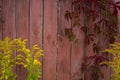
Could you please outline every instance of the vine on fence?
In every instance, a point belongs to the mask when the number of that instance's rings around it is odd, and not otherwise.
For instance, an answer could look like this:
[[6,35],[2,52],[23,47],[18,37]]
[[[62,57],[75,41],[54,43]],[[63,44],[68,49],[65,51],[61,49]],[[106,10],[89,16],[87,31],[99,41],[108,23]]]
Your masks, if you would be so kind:
[[[120,1],[116,2],[112,0],[73,0],[73,2],[71,4],[72,7],[72,11],[66,11],[65,16],[65,17],[68,21],[70,20],[72,21],[72,25],[71,28],[65,28],[65,34],[67,38],[71,41],[78,41],[79,39],[80,38],[76,36],[78,35],[74,32],[74,28],[78,27],[85,35],[85,37],[84,42],[86,46],[90,44],[94,45],[93,46],[93,51],[95,55],[91,56],[86,56],[84,60],[82,66],[83,64],[82,69],[81,67],[83,73],[85,72],[86,74],[86,69],[89,69],[91,70],[91,80],[100,80],[98,79],[103,78],[103,73],[102,75],[101,67],[102,65],[100,63],[106,60],[107,60],[107,56],[103,55],[105,54],[100,51],[110,46],[109,45],[109,44],[114,43],[117,38],[118,33],[119,35],[118,27],[119,29],[118,22],[118,12],[120,9]],[[101,38],[103,39],[102,41],[98,40],[96,43],[95,39],[97,38]],[[80,23],[82,18],[85,24]],[[100,46],[100,43],[104,43],[103,47]],[[80,80],[83,80],[82,76],[81,78],[80,76]],[[89,65],[89,62],[93,64],[91,64]],[[90,67],[88,68],[86,67],[88,66]],[[83,17],[80,16],[82,15]]]

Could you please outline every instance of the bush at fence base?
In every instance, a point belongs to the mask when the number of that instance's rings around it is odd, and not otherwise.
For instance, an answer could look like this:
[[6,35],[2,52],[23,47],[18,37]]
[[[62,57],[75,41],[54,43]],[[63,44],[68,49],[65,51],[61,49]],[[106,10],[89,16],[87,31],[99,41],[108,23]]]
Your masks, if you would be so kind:
[[110,45],[112,47],[108,49],[105,49],[105,52],[110,53],[111,53],[112,57],[112,59],[113,60],[104,62],[101,64],[106,64],[110,66],[113,71],[112,74],[112,80],[120,80],[120,43],[116,42],[115,43]]
[[[38,80],[40,78],[41,74],[41,64],[39,60],[38,59],[43,56],[43,50],[42,50],[37,46],[39,45],[35,45],[31,48],[33,49],[31,50],[28,48],[27,48],[26,44],[27,40],[21,40],[20,38],[12,40],[9,40],[11,39],[7,37],[3,40],[0,40],[0,80],[15,80],[17,76],[13,71],[13,67],[16,65],[21,65],[28,71],[28,75],[27,80]],[[17,56],[16,54],[17,51]]]

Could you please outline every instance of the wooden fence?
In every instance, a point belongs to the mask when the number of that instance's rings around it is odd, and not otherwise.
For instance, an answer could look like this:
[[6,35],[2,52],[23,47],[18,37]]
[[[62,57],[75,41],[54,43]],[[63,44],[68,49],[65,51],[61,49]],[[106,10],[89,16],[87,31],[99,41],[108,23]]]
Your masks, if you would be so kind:
[[[80,70],[83,56],[88,55],[92,55],[92,50],[90,47],[91,45],[86,48],[84,48],[84,35],[81,31],[79,34],[80,40],[80,44],[76,44],[71,42],[65,37],[64,33],[64,29],[65,27],[69,27],[71,26],[70,21],[65,20],[64,15],[66,10],[70,10],[71,2],[71,0],[1,0],[0,6],[2,8],[0,13],[1,15],[3,23],[0,23],[0,38],[2,39],[7,36],[9,36],[11,39],[20,37],[23,39],[28,39],[28,47],[29,45],[30,49],[33,44],[38,44],[43,50],[44,48],[44,57],[41,59],[42,63],[42,78],[39,80],[77,80],[78,76],[73,77],[74,73]],[[16,68],[16,72],[18,75],[18,76],[17,80],[26,80],[27,73],[26,72],[24,68],[20,66],[19,66],[17,67]],[[109,71],[105,69],[105,80],[109,80]]]

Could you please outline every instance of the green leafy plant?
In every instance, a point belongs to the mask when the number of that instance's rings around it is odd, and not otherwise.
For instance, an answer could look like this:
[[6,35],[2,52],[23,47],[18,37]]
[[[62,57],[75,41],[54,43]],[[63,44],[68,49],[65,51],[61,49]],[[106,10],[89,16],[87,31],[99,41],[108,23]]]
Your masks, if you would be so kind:
[[107,52],[111,54],[112,54],[112,59],[113,60],[109,61],[102,62],[102,64],[106,64],[110,66],[113,71],[112,75],[112,79],[115,80],[120,80],[120,43],[116,42],[115,43],[110,45],[112,47],[109,49],[105,49],[105,52]]
[[[43,50],[42,50],[37,46],[39,45],[34,45],[31,51],[29,48],[27,48],[26,44],[27,40],[21,40],[20,38],[12,40],[11,40],[7,37],[3,40],[4,41],[0,40],[0,79],[3,80],[15,80],[16,76],[17,77],[15,73],[13,71],[13,67],[16,65],[20,65],[24,66],[25,70],[26,68],[28,72],[28,76],[27,80],[38,80],[40,78],[41,72],[41,64],[39,60],[40,57],[43,56]],[[17,52],[17,54],[15,57],[15,52]]]

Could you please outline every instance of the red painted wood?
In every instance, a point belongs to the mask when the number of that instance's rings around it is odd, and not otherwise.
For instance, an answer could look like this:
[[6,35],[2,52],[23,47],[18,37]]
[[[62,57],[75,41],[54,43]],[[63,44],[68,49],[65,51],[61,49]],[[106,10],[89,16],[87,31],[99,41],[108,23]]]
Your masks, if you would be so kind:
[[[16,20],[17,34],[17,38],[21,37],[21,39],[28,39],[28,45],[29,43],[29,0],[16,0]],[[17,67],[17,71],[18,79],[16,80],[26,80],[27,76],[26,74],[27,74],[26,70],[22,67],[24,66],[19,66]]]
[[72,0],[61,0],[58,5],[59,5],[58,8],[58,57],[57,72],[58,73],[57,78],[59,80],[70,80],[70,54],[71,56],[70,51],[70,46],[71,48],[70,42],[65,36],[64,32],[65,28],[69,28],[71,26],[71,22],[67,21],[64,16],[66,11],[66,10],[70,10],[71,4],[70,5],[71,1]]
[[[89,56],[87,57],[95,55],[94,51],[93,50],[93,44],[96,43],[97,45],[98,39],[95,34],[94,41],[93,42],[91,41],[89,45],[87,43],[86,48],[86,56]],[[89,21],[87,22],[86,20],[87,26],[89,30],[87,34],[87,35],[90,34],[94,34],[93,31],[94,33],[93,29],[93,26],[94,22],[91,17],[90,19],[89,17]],[[86,67],[88,67],[87,73],[86,71],[85,75],[85,79],[88,80],[91,78],[91,74],[89,73],[91,73],[90,66],[92,65],[90,65]],[[93,62],[88,62],[91,63]],[[97,36],[98,36],[98,35],[97,34]]]
[[5,23],[1,22],[1,18],[3,15],[3,11],[4,13],[3,9],[4,5],[3,7],[3,2],[4,1],[0,0],[0,8],[1,6],[0,13],[0,38],[2,41],[3,35],[3,30],[4,24]]
[[[103,73],[104,77],[104,80],[111,80],[110,74],[111,76],[111,70],[109,66],[108,67],[104,66],[105,67],[101,67],[103,68],[101,69]],[[99,39],[100,43],[99,44],[102,49],[100,50],[104,51],[107,47],[107,45],[105,45],[106,41],[105,43],[105,39],[104,35],[100,35],[99,37],[101,37]],[[111,61],[111,54],[110,54],[106,57],[109,58]]]
[[[84,55],[83,50],[83,38],[81,35],[80,43],[78,44],[74,43],[72,46],[72,50],[71,61],[71,80],[76,80],[83,77],[85,76],[81,73],[81,69],[83,60],[83,53]],[[82,34],[82,33],[81,32],[81,34]]]
[[[43,11],[42,13],[43,9],[42,8],[43,5],[42,2],[43,4],[42,0],[30,0],[30,34],[29,32],[30,38],[30,49],[32,49],[32,46],[35,44],[37,44],[41,49],[43,44],[42,43],[42,26],[43,28],[42,23],[43,14],[42,16]],[[39,60],[42,62],[42,59]],[[39,79],[39,80],[43,80],[41,79],[43,78]]]
[[44,50],[43,65],[43,80],[56,80],[56,64],[57,48],[57,4],[56,0],[44,0]]
[[[120,33],[120,10],[118,13],[118,21],[119,31]],[[118,41],[120,41],[120,34],[118,37]],[[120,0],[113,0],[116,2],[120,1]]]
[[[4,16],[5,20],[4,27],[5,31],[4,29],[4,35],[3,33],[4,37],[3,35],[4,39],[6,37],[10,37],[8,38],[12,39],[16,38],[16,32],[15,19],[15,0],[3,0],[4,2],[3,1],[4,5]],[[16,73],[16,67],[15,65],[13,69],[14,73]],[[16,54],[14,51],[13,57],[17,55]]]
[[30,47],[31,47],[35,44],[37,44],[42,47],[42,7],[43,3],[42,5],[42,0],[30,0],[30,34],[29,32],[30,36]]
[[[0,24],[0,39],[3,37],[1,36],[8,36],[12,38],[12,39],[16,37],[20,37],[23,39],[27,38],[28,40],[28,47],[29,45],[30,49],[33,44],[37,44],[42,48],[43,45],[44,47],[43,67],[43,79],[41,80],[56,80],[57,77],[57,80],[72,80],[76,79],[81,76],[76,76],[76,74],[74,78],[74,73],[75,73],[80,70],[83,56],[84,54],[84,49],[85,51],[87,56],[93,55],[92,45],[87,46],[87,47],[85,50],[84,43],[84,37],[83,33],[76,28],[75,30],[80,38],[80,44],[78,44],[72,43],[72,47],[71,48],[71,44],[65,36],[64,33],[64,28],[67,27],[71,27],[70,22],[66,21],[64,17],[65,12],[68,8],[69,10],[70,2],[72,0],[59,0],[59,2],[58,4],[57,2],[58,0],[44,0],[44,16],[43,15],[42,13],[43,9],[43,0],[30,0],[30,7],[29,4],[29,0],[3,0],[4,2],[4,15],[5,19],[4,30],[1,29],[1,27],[4,25]],[[26,80],[27,76],[27,72],[26,71],[23,67],[19,66],[17,68],[18,79],[16,80]],[[110,78],[109,70],[105,68],[104,67],[103,72],[104,70],[105,80],[109,80]],[[42,26],[43,20],[44,22],[44,26]],[[44,17],[44,21],[42,18]],[[58,30],[58,34],[57,36],[57,32]],[[115,0],[118,1],[120,0]],[[1,1],[0,4],[1,6]],[[1,34],[4,33],[3,35]],[[98,40],[97,38],[96,41]],[[58,43],[57,41],[58,39]]]
[[12,39],[14,39],[16,36],[16,32],[15,19],[15,0],[4,0],[4,17],[5,19],[4,30],[5,28],[4,33],[4,37],[8,37],[7,36],[11,38]]
[[87,52],[83,50],[86,50],[84,44],[85,46],[84,42],[84,38],[85,34],[83,32],[80,28],[81,26],[85,26],[84,25],[83,15],[84,16],[81,12],[80,21],[80,25],[82,25],[77,27],[77,25],[74,29],[74,33],[75,33],[77,38],[79,39],[78,42],[73,42],[72,45],[71,62],[71,80],[79,80],[79,79],[84,77],[84,76],[81,71],[82,64],[83,62],[83,58],[86,53],[84,52]]
[[17,33],[17,37],[21,37],[23,39],[28,39],[28,36],[29,32],[28,34],[29,30],[29,0],[16,0],[16,21]]

